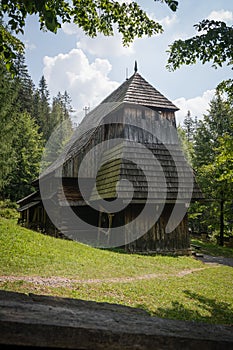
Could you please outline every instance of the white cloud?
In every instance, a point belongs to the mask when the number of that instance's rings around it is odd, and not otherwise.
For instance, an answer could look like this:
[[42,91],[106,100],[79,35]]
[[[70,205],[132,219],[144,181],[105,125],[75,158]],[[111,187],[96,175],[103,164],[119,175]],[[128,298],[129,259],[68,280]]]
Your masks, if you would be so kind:
[[32,43],[28,40],[25,40],[24,43],[26,49],[28,50],[32,50],[36,49],[36,45]]
[[76,24],[72,23],[66,23],[62,24],[62,30],[63,30],[65,34],[70,35],[76,34],[78,33],[80,29],[79,28]]
[[[136,53],[135,44],[139,39],[135,38],[134,42],[129,45],[128,47],[124,47],[122,43],[122,36],[117,30],[115,26],[114,31],[114,36],[105,36],[99,32],[96,37],[92,38],[86,35],[78,26],[73,23],[64,23],[62,27],[63,32],[68,35],[76,35],[77,39],[77,47],[90,54],[94,56],[103,57],[115,57],[130,56]],[[157,19],[153,13],[148,16],[155,21],[160,23],[164,28],[169,28],[173,26],[173,24],[177,23],[178,21],[177,15],[175,14],[161,18],[162,19]],[[148,36],[143,36],[144,40]]]
[[231,23],[233,20],[233,12],[226,10],[222,10],[224,9],[217,11],[213,11],[208,15],[207,19],[211,20],[224,21],[228,23]]
[[102,57],[107,56],[129,56],[133,54],[134,54],[134,46],[133,42],[129,47],[124,47],[122,43],[122,38],[120,34],[116,32],[113,36],[108,37],[103,35],[104,34],[98,34],[97,37],[93,38],[83,35],[79,35],[78,40],[77,46],[86,52],[87,52],[93,55],[98,55]]
[[62,27],[65,34],[70,35],[77,35],[77,47],[93,55],[98,55],[99,57],[112,56],[127,56],[131,55],[135,52],[133,42],[129,47],[124,47],[122,43],[122,36],[115,29],[114,36],[105,36],[102,34],[98,34],[96,37],[92,38],[88,36],[76,25],[72,23],[65,23]]
[[209,107],[209,103],[214,96],[215,90],[208,90],[204,92],[202,96],[198,96],[190,99],[186,99],[183,97],[179,98],[172,102],[180,109],[176,114],[176,117],[177,125],[183,123],[183,120],[185,116],[186,116],[188,111],[190,111],[193,117],[197,116],[199,120],[207,111]]
[[178,19],[176,15],[174,14],[171,16],[167,16],[157,21],[164,27],[170,27],[174,24],[178,22]]
[[76,48],[65,54],[61,53],[53,57],[44,56],[44,66],[43,73],[45,77],[52,96],[56,95],[58,91],[63,92],[67,90],[71,96],[73,107],[77,110],[83,110],[83,106],[89,106],[92,108],[96,105],[117,87],[118,87],[119,83],[110,80],[108,76],[112,68],[111,65],[107,59],[96,58],[93,62],[89,62],[88,58],[81,49]]
[[176,14],[172,14],[171,16],[166,16],[160,19],[157,18],[154,13],[150,13],[149,16],[151,19],[159,23],[165,28],[167,28],[173,26],[174,24],[179,22],[179,21]]

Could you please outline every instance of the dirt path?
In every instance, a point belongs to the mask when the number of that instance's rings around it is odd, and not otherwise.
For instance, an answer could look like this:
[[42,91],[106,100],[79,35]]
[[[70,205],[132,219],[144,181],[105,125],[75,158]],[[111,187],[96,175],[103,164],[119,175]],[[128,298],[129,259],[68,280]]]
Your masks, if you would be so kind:
[[175,277],[179,277],[181,278],[192,273],[204,270],[211,267],[219,267],[219,265],[213,264],[209,264],[209,267],[198,268],[187,270],[183,270],[175,274],[147,274],[139,276],[129,277],[117,277],[113,278],[93,279],[72,279],[60,277],[47,277],[49,278],[38,276],[0,276],[0,282],[10,282],[23,281],[35,284],[36,285],[42,285],[54,287],[59,287],[64,286],[68,287],[78,283],[83,284],[109,283],[125,283],[137,281],[142,280],[147,280],[159,278]]
[[204,254],[203,255],[202,257],[198,257],[196,258],[204,263],[213,263],[228,266],[233,267],[233,258],[227,258],[220,256],[212,256]]

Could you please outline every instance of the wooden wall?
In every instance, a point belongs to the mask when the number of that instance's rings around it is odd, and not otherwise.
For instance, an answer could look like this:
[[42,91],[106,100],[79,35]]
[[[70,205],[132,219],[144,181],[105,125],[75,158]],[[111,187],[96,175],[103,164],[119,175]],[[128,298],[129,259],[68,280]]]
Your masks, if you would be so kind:
[[[141,106],[132,105],[134,106],[125,105],[118,110],[109,114],[108,116],[104,118],[104,125],[100,125],[90,136],[89,132],[84,144],[77,145],[76,153],[67,159],[63,166],[62,173],[64,177],[77,177],[78,173],[78,169],[84,157],[95,145],[100,144],[98,151],[101,149],[101,142],[114,139],[115,138],[122,138],[129,141],[132,141],[144,144],[151,143],[178,144],[177,132],[174,133],[175,121],[175,117],[174,112],[168,111],[159,111]],[[93,162],[98,162],[101,156],[99,153],[93,155]],[[92,177],[92,170],[90,166],[90,171],[86,173],[86,176]],[[159,139],[152,135],[158,135],[158,130],[162,130],[159,134]],[[142,127],[130,126],[130,124],[136,124]],[[61,170],[57,170],[57,173],[61,173]],[[151,132],[144,131],[149,129]]]
[[[166,233],[165,229],[171,213],[173,206],[172,204],[166,204],[158,220],[143,236],[136,240],[126,245],[125,249],[130,252],[153,252],[165,254],[179,254],[190,255],[190,240],[188,230],[188,222],[187,213],[181,223],[178,225],[174,231],[170,233]],[[134,204],[127,207],[125,211],[125,220],[126,224],[134,219],[139,213],[141,209],[142,211],[141,205]],[[141,220],[137,221],[137,225],[135,227],[135,232],[144,232],[147,227],[150,226],[153,221],[151,216],[146,219],[145,217]],[[152,208],[154,208],[154,212],[159,209],[157,204],[151,204]],[[126,232],[126,235],[132,235],[132,232]],[[182,206],[184,204],[179,204]]]

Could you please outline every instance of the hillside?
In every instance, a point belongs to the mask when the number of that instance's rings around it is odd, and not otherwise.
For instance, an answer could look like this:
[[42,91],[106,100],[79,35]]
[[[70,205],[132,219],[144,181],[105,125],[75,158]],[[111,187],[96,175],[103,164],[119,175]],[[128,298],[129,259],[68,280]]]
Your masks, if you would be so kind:
[[108,302],[143,308],[151,314],[167,318],[202,321],[212,323],[233,324],[233,299],[232,295],[233,281],[233,268],[220,265],[207,265],[191,257],[144,256],[96,249],[79,243],[66,240],[57,239],[17,226],[14,219],[9,220],[0,218],[0,229],[1,252],[0,261],[0,289],[28,293],[42,294]]

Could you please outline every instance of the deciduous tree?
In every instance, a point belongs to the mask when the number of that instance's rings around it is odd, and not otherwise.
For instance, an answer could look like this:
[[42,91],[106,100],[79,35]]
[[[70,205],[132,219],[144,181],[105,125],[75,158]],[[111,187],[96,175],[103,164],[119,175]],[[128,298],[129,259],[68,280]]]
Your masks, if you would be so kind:
[[[137,2],[121,2],[110,0],[75,0],[71,1],[59,0],[54,1],[46,0],[35,1],[37,0],[24,1],[20,0],[2,0],[0,8],[1,12],[0,17],[7,15],[7,29],[4,25],[0,27],[0,58],[5,60],[8,69],[14,70],[13,62],[16,57],[16,52],[23,49],[23,44],[10,33],[9,30],[14,33],[24,33],[25,22],[28,15],[37,15],[41,29],[50,31],[54,33],[60,28],[62,23],[72,22],[82,29],[88,35],[92,37],[96,36],[98,32],[108,36],[114,34],[114,27],[116,27],[117,31],[122,34],[123,45],[128,45],[136,37],[141,37],[145,35],[151,36],[162,32],[163,30],[161,25],[150,18]],[[154,0],[167,4],[174,12],[177,8],[179,2],[172,0]]]

